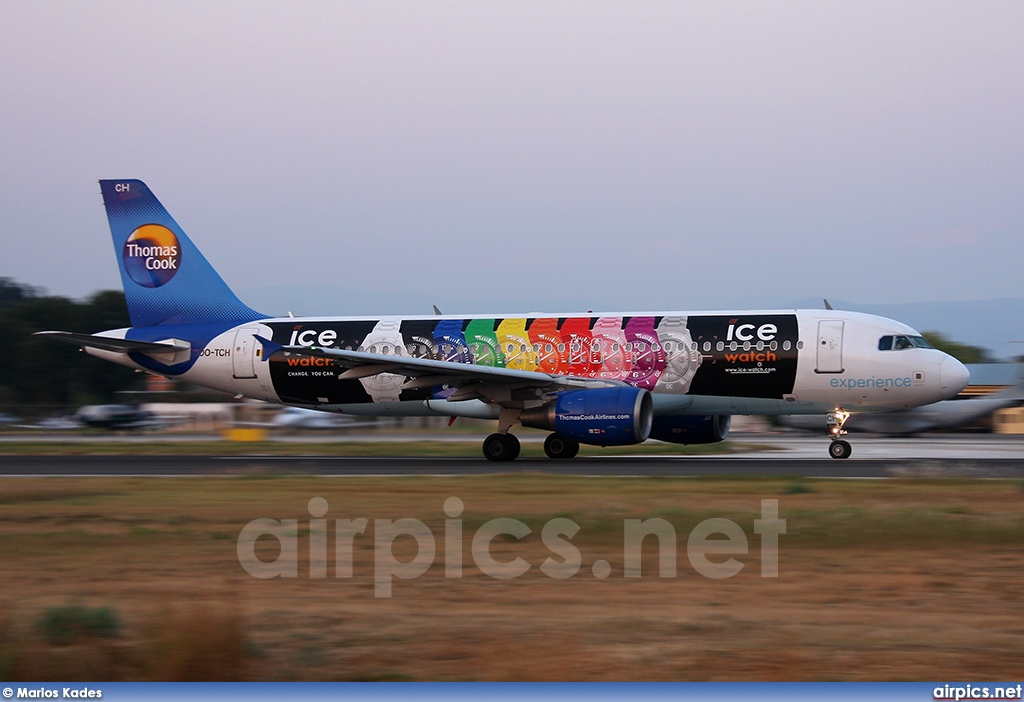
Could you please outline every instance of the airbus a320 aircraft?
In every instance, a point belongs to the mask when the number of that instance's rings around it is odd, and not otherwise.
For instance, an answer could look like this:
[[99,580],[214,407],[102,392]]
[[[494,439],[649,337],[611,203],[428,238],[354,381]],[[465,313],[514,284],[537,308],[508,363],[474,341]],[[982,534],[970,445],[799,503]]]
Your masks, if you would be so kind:
[[611,313],[464,316],[268,318],[239,300],[143,182],[136,180],[101,180],[101,186],[132,326],[93,335],[54,331],[39,333],[81,346],[92,355],[143,371],[265,401],[356,415],[432,415],[497,419],[497,431],[484,439],[483,454],[494,462],[515,460],[520,443],[511,430],[518,425],[546,430],[545,453],[553,459],[573,458],[582,444],[619,447],[652,439],[681,444],[715,443],[727,437],[731,414],[825,414],[832,458],[846,458],[852,453],[842,425],[852,412],[915,407],[954,397],[968,384],[968,371],[959,361],[931,347],[913,328],[882,317],[830,310]]

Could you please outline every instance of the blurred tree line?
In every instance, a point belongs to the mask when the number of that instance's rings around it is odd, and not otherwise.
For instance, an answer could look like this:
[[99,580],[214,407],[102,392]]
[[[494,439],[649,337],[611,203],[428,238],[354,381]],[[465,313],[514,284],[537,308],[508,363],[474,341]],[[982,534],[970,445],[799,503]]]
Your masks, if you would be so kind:
[[83,301],[47,295],[40,289],[15,282],[9,278],[0,278],[0,327],[3,331],[0,341],[0,403],[12,414],[36,413],[28,406],[57,405],[65,406],[118,402],[117,391],[143,389],[145,377],[130,369],[104,362],[80,351],[72,345],[32,336],[35,331],[58,330],[89,333],[130,326],[124,295],[119,291],[100,291]]

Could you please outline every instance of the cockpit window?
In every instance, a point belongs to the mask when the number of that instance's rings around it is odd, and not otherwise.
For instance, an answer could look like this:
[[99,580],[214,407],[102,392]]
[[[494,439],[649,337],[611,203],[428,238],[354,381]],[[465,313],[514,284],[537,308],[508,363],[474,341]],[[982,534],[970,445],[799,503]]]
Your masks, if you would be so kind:
[[880,338],[878,348],[883,351],[894,350],[900,350],[914,348],[919,348],[930,349],[935,348],[924,337],[920,336],[900,335],[895,336],[887,335]]

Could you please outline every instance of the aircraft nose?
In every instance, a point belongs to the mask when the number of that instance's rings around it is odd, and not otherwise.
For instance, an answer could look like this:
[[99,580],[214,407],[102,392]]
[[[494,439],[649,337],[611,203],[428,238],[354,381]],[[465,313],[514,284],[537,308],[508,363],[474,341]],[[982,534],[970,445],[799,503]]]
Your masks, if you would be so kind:
[[970,379],[970,375],[968,370],[961,362],[954,358],[948,355],[942,361],[940,365],[940,383],[944,399],[951,399],[960,393],[968,384]]

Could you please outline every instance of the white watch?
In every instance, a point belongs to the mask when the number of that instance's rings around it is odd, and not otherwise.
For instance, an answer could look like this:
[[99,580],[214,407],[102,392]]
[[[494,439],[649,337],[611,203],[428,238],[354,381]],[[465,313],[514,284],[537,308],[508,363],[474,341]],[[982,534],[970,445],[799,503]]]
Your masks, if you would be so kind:
[[656,329],[660,344],[666,356],[666,365],[656,385],[657,390],[682,394],[688,392],[692,380],[702,361],[702,356],[693,343],[687,324],[687,318],[680,316],[665,316]]
[[[408,353],[400,331],[401,319],[379,320],[371,331],[365,338],[358,350],[363,352],[391,356],[406,357]],[[359,379],[374,402],[397,402],[406,377],[395,373],[380,373]]]

